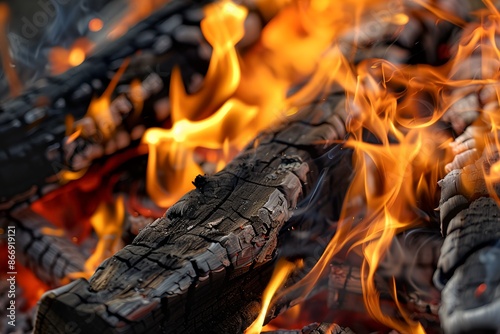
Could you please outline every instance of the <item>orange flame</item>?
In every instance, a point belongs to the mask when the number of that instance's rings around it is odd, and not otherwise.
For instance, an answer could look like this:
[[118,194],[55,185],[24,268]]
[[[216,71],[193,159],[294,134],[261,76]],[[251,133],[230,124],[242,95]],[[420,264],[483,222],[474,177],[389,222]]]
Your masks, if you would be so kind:
[[89,30],[93,32],[97,32],[101,30],[104,26],[104,22],[100,19],[98,18],[94,18],[90,20],[88,24]]
[[93,49],[94,45],[89,39],[85,38],[78,38],[73,44],[70,49],[66,49],[62,47],[55,47],[50,50],[49,55],[49,59],[50,67],[52,74],[57,75],[62,73],[74,67],[81,65],[85,60],[87,56]]
[[[489,87],[494,105],[475,111],[483,113],[473,124],[487,124],[491,131],[475,141],[485,142],[477,145],[497,152],[499,147],[498,128],[499,93],[497,88],[499,51],[495,38],[500,31],[500,15],[490,1],[484,1],[489,11],[482,14],[481,24],[463,37],[455,56],[447,65],[440,68],[421,66],[401,68],[384,61],[371,60],[363,63],[352,70],[346,60],[338,60],[339,66],[333,73],[343,79],[335,81],[346,90],[347,99],[346,107],[350,112],[350,121],[347,128],[352,135],[345,145],[354,149],[354,178],[346,198],[336,234],[314,268],[294,289],[304,289],[307,293],[335,254],[346,246],[357,251],[359,246],[365,259],[362,268],[362,284],[367,311],[382,323],[401,332],[420,333],[424,331],[421,325],[409,319],[397,300],[395,286],[393,296],[404,321],[389,318],[381,312],[379,298],[374,282],[374,274],[394,235],[403,230],[419,224],[424,218],[419,210],[420,200],[435,193],[436,181],[444,175],[443,163],[449,159],[449,152],[443,144],[449,143],[449,138],[432,130],[435,123],[441,119],[450,120],[446,117],[452,111],[456,112],[456,104],[469,94]],[[429,93],[431,100],[439,102],[425,116],[413,105],[421,92]],[[492,184],[499,181],[500,162],[491,166],[486,178],[491,195],[498,199]],[[437,16],[458,24],[464,23],[426,4]],[[364,141],[363,135],[370,132],[381,144],[372,144]],[[402,85],[407,89],[402,93],[396,93],[390,85]],[[480,54],[480,63],[474,60]],[[452,123],[458,132],[462,129]],[[335,56],[343,57],[338,51]],[[454,150],[460,152],[454,144]]]
[[273,273],[269,284],[266,288],[263,293],[262,302],[262,307],[260,312],[258,316],[252,324],[245,330],[244,334],[258,334],[261,332],[266,315],[272,299],[277,290],[282,286],[289,275],[296,269],[297,265],[284,259],[280,259],[277,263]]
[[2,62],[2,67],[5,73],[10,89],[10,95],[14,97],[20,94],[22,90],[22,85],[16,72],[13,66],[11,56],[9,51],[10,49],[9,42],[7,36],[7,26],[9,19],[10,11],[9,6],[5,3],[0,3],[0,55]]
[[80,277],[89,278],[95,271],[101,262],[115,253],[124,246],[121,243],[122,225],[125,215],[125,210],[123,197],[119,197],[114,203],[101,202],[95,212],[90,219],[92,227],[98,238],[98,241],[94,251],[85,263],[84,272],[77,272],[69,274],[69,279],[74,279]]
[[[243,24],[248,10],[227,0],[204,7],[206,16],[201,23],[202,33],[214,49],[207,74],[199,91],[191,95],[186,93],[179,69],[173,69],[170,91],[173,128],[169,130],[150,129],[142,140],[149,145],[150,155],[148,171],[148,192],[159,206],[169,206],[182,194],[191,188],[190,182],[201,170],[193,160],[192,153],[197,145],[217,150],[223,149],[223,145],[239,148],[259,131],[285,116],[293,113],[293,109],[284,107],[309,101],[317,95],[326,83],[332,83],[332,76],[325,75],[327,66],[339,60],[328,51],[336,35],[342,33],[354,21],[352,11],[359,6],[366,6],[373,1],[350,1],[341,4],[317,0],[309,2],[278,2],[274,5],[281,10],[267,25],[262,32],[260,43],[239,59],[234,45],[244,36]],[[231,108],[237,108],[241,117],[232,117],[231,122],[225,121],[228,125],[221,127],[214,122],[203,118],[215,112],[215,119],[222,119],[221,115]],[[293,85],[314,74],[320,74],[314,76],[308,85],[287,100],[287,92]],[[218,168],[222,168],[224,164],[222,160],[217,163]],[[228,131],[232,126],[239,131]],[[195,126],[196,122],[202,122],[201,126]],[[235,115],[236,110],[227,114]],[[159,175],[158,166],[163,170]],[[217,132],[215,128],[226,131]]]

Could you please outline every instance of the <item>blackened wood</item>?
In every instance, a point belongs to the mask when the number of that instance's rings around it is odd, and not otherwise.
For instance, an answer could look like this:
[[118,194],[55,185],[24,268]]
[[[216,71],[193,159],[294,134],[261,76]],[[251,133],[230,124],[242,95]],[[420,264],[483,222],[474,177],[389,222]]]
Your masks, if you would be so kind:
[[336,324],[324,323],[315,323],[307,326],[300,330],[286,330],[266,331],[261,333],[268,334],[355,334],[351,329],[347,327],[345,328],[340,326]]
[[35,333],[63,333],[65,327],[76,326],[84,331],[93,330],[102,333],[126,333],[150,331],[169,333],[201,332],[214,333],[237,333],[243,331],[253,320],[259,311],[261,294],[269,279],[276,250],[278,233],[290,218],[301,199],[311,194],[325,162],[321,157],[335,146],[340,138],[338,124],[344,124],[346,116],[344,108],[335,108],[338,102],[344,100],[337,96],[333,96],[319,104],[308,107],[275,131],[264,132],[222,171],[211,177],[199,176],[193,181],[197,189],[188,193],[162,217],[144,229],[134,241],[102,264],[89,282],[80,280],[59,289],[47,292],[42,299],[38,312]]
[[[484,150],[483,155],[479,160],[461,169],[450,172],[445,179],[441,181],[442,195],[440,204],[442,233],[445,237],[434,278],[436,285],[442,288],[442,305],[439,312],[442,327],[446,333],[495,332],[500,329],[500,270],[500,209],[498,204],[488,191],[484,178],[495,171],[490,170],[491,165],[499,160],[498,153],[493,150]],[[498,184],[494,184],[493,191],[498,195]]]
[[[439,254],[439,250],[443,242],[438,231],[430,230],[412,230],[397,236],[385,256],[377,271],[375,278],[376,286],[380,294],[382,311],[386,314],[396,318],[401,316],[392,296],[392,279],[395,278],[398,301],[410,317],[423,323],[426,330],[434,330],[439,329],[438,309],[440,304],[440,293],[433,285],[432,278]],[[351,260],[344,261],[337,259],[332,262],[329,275],[329,307],[333,309],[363,313],[367,312],[364,305],[361,277],[360,261]]]
[[0,224],[5,228],[8,226],[14,226],[16,230],[16,249],[17,258],[23,265],[31,270],[42,281],[51,287],[57,287],[67,282],[70,273],[83,272],[85,262],[85,258],[80,249],[67,237],[62,229],[58,229],[39,215],[28,209],[23,210],[15,212],[10,216],[0,218]]
[[[154,104],[168,96],[168,84],[172,68],[177,64],[181,66],[184,75],[189,75],[196,71],[204,74],[209,60],[200,58],[197,44],[178,36],[180,30],[199,29],[199,21],[193,21],[193,11],[198,13],[207,0],[172,1],[129,30],[125,35],[115,41],[103,45],[82,64],[60,75],[40,80],[18,97],[4,102],[0,106],[0,195],[0,209],[7,209],[20,202],[35,199],[51,190],[58,181],[58,172],[83,170],[92,160],[121,148],[121,144],[109,145],[92,118],[83,119],[93,98],[102,95],[121,65],[129,58],[130,62],[125,72],[120,79],[119,86],[112,96],[111,111],[117,132],[131,140],[138,139],[132,134],[134,130],[158,124],[167,116],[155,113]],[[134,103],[127,92],[120,93],[120,86],[127,88],[134,79],[141,81],[144,101],[141,116],[137,117]],[[69,116],[85,128],[95,129],[69,143],[66,137],[68,129],[66,123]]]

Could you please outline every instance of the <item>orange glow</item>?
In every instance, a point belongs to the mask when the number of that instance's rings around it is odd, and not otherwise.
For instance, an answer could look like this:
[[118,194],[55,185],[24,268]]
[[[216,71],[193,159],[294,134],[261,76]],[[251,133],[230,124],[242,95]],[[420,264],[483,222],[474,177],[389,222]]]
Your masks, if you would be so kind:
[[81,49],[77,47],[70,51],[68,59],[68,63],[73,67],[80,65],[85,59],[85,52]]
[[110,108],[111,101],[111,97],[119,81],[129,64],[130,59],[126,58],[116,73],[103,94],[99,97],[94,97],[89,106],[86,116],[90,117],[94,120],[104,139],[109,139],[115,131],[116,125],[118,122],[113,118],[121,116],[113,114]]
[[[20,305],[22,311],[26,312],[31,310],[37,303],[45,291],[49,290],[49,286],[48,286],[38,279],[33,272],[19,263],[16,263],[17,274],[16,278],[19,285],[22,290],[23,299],[27,302]],[[16,302],[17,305],[17,299]]]
[[84,277],[88,279],[95,271],[99,264],[122,248],[123,246],[121,242],[122,226],[125,215],[125,210],[123,197],[119,197],[114,203],[101,202],[95,212],[90,219],[92,227],[98,238],[98,241],[94,251],[85,263],[84,272],[76,272],[69,275],[70,280],[79,277]]
[[7,37],[7,25],[9,20],[10,12],[9,6],[5,3],[0,3],[0,55],[2,63],[2,68],[6,76],[9,85],[11,98],[20,94],[22,90],[22,84],[13,65],[10,53],[10,48],[9,41]]
[[109,39],[115,39],[121,36],[128,31],[129,28],[132,27],[141,20],[145,18],[150,14],[156,10],[160,8],[169,2],[168,0],[128,0],[127,10],[124,16],[113,26],[112,30],[108,34]]
[[102,20],[98,18],[94,18],[90,20],[88,26],[90,31],[94,32],[98,32],[99,31],[103,28],[104,24]]
[[[449,119],[449,112],[470,93],[489,87],[495,106],[477,111],[481,114],[472,124],[492,129],[484,135],[475,136],[478,147],[494,151],[500,148],[498,136],[498,105],[500,95],[498,91],[498,58],[500,54],[495,38],[500,32],[500,15],[490,1],[484,1],[489,10],[481,13],[481,23],[464,35],[453,58],[444,66],[438,68],[424,65],[400,67],[383,60],[366,60],[354,68],[340,52],[330,53],[336,60],[332,78],[321,79],[340,85],[346,92],[346,107],[350,115],[347,129],[351,134],[344,146],[353,149],[354,177],[345,199],[336,234],[311,272],[291,289],[301,289],[307,295],[335,254],[346,248],[363,255],[362,276],[362,285],[366,307],[372,317],[391,328],[403,333],[423,333],[425,329],[420,324],[410,319],[398,302],[394,285],[393,297],[401,314],[401,320],[390,318],[381,312],[379,296],[374,281],[375,272],[394,236],[401,231],[422,224],[426,218],[420,208],[427,200],[430,204],[438,202],[435,198],[437,181],[445,175],[444,165],[453,159],[452,154],[457,154],[467,149],[456,144],[449,148],[450,137],[437,131],[434,125],[438,120],[444,119],[451,122],[456,131],[463,131],[465,124],[458,126]],[[485,177],[492,197],[498,199],[492,184],[499,181],[500,163],[494,163]],[[437,101],[423,117],[416,103],[423,92],[431,96],[428,101]],[[439,17],[458,24],[464,23],[451,16],[427,5],[425,6]],[[366,142],[363,135],[369,132],[378,140],[378,144]],[[392,20],[399,23],[407,22],[403,16],[396,17]],[[481,61],[473,62],[479,55]]]
[[56,228],[44,227],[40,230],[42,234],[47,235],[56,236],[61,237],[65,235],[65,231],[62,229]]
[[49,55],[49,61],[52,74],[60,74],[68,70],[73,67],[81,65],[85,60],[87,56],[92,50],[94,45],[89,39],[85,38],[78,38],[69,49],[67,49],[60,47],[55,47],[50,50]]
[[260,312],[258,316],[252,324],[245,330],[244,334],[259,334],[262,330],[263,324],[265,320],[266,314],[270,305],[272,299],[277,290],[283,285],[285,281],[293,270],[297,267],[295,263],[288,261],[284,259],[280,259],[277,263],[271,278],[270,282],[266,288],[263,293],[262,302],[262,307]]

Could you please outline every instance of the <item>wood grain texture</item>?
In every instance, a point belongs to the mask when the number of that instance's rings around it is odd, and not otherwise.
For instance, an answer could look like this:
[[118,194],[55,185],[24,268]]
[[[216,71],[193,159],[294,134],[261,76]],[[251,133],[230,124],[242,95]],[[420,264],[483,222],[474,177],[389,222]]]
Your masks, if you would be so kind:
[[312,194],[325,161],[321,157],[333,147],[339,139],[338,123],[344,124],[346,116],[344,108],[335,108],[342,98],[334,95],[320,103],[306,107],[295,117],[276,129],[262,133],[222,171],[212,176],[198,176],[194,182],[196,189],[188,193],[166,212],[165,216],[157,220],[143,230],[132,243],[104,262],[89,281],[79,280],[59,289],[47,292],[42,299],[37,315],[35,333],[62,333],[71,330],[86,332],[93,330],[102,333],[127,333],[151,331],[166,333],[204,332],[209,333],[237,333],[243,331],[253,320],[260,308],[260,298],[272,271],[272,260],[275,256],[279,232],[292,215],[300,200]]
[[[482,157],[464,168],[452,171],[439,183],[442,189],[440,206],[442,233],[445,237],[434,278],[435,285],[442,288],[442,303],[439,313],[442,327],[445,333],[482,333],[497,332],[500,328],[500,284],[500,207],[488,192],[485,181],[485,175],[491,173],[490,166],[498,160],[498,153],[490,150],[485,150]],[[498,183],[492,187],[498,195]]]

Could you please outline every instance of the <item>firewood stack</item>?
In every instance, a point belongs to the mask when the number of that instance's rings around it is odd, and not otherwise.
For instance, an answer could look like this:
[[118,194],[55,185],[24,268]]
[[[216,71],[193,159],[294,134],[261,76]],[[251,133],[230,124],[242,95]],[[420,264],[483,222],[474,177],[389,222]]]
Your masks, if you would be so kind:
[[[26,206],[46,194],[65,194],[60,181],[76,172],[100,170],[100,180],[119,180],[112,184],[121,191],[143,193],[144,181],[136,176],[145,170],[145,152],[138,143],[147,128],[170,122],[168,87],[173,66],[180,65],[189,92],[197,90],[197,81],[206,73],[211,51],[199,28],[206,1],[177,1],[173,0],[111,44],[102,46],[81,65],[58,76],[45,78],[20,96],[2,103],[0,115],[0,192],[1,226],[17,225],[19,249],[25,251],[19,259],[50,288],[40,299],[34,321],[34,333],[146,333],[242,333],[254,321],[262,307],[262,296],[279,258],[303,262],[283,284],[287,288],[300,281],[317,262],[333,235],[353,173],[352,150],[343,146],[352,116],[344,91],[335,85],[325,87],[323,95],[309,98],[312,102],[292,106],[297,113],[256,136],[220,173],[195,177],[195,189],[187,193],[159,219],[125,214],[126,227],[122,239],[127,245],[99,265],[89,280],[73,274],[84,272],[86,254],[63,233],[46,233],[55,226]],[[475,141],[472,126],[454,143],[455,160],[446,166],[449,173],[441,182],[440,217],[425,208],[419,208],[428,219],[424,229],[403,233],[395,239],[376,276],[384,311],[398,318],[401,305],[413,319],[421,322],[427,330],[450,333],[500,329],[498,296],[500,291],[498,205],[491,190],[499,184],[489,182],[497,171],[498,152]],[[397,64],[445,64],[456,50],[455,45],[464,29],[460,25],[470,19],[468,7],[458,0],[442,0],[404,3],[408,22],[403,26],[371,16],[357,32],[347,31],[337,43],[354,64],[378,56]],[[266,323],[314,294],[327,294],[327,309],[364,313],[360,255],[340,256],[306,296],[295,292],[276,297],[266,315]],[[453,104],[440,123],[450,138],[476,121],[494,94],[484,86],[481,93],[466,95],[465,102]],[[373,330],[372,325],[332,324],[330,319],[309,319],[312,324],[299,330],[272,330],[267,333],[352,333]],[[98,122],[87,114],[96,96],[107,95],[111,84],[110,107],[112,124]],[[247,51],[267,20],[248,2],[254,22],[244,42],[236,46],[242,52]],[[140,80],[140,107],[131,87]],[[129,162],[121,159],[131,147],[138,152]],[[442,18],[442,12],[452,13],[457,21],[451,23]],[[71,136],[77,128],[81,135]],[[378,142],[368,135],[366,141]],[[439,236],[438,220],[443,238]],[[400,302],[394,303],[394,293]]]

